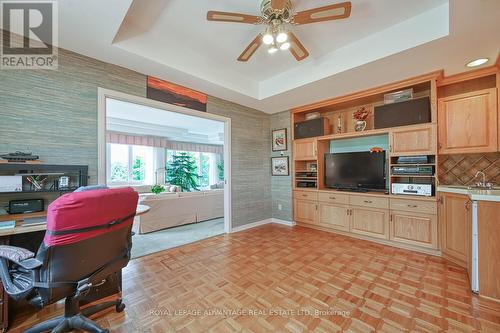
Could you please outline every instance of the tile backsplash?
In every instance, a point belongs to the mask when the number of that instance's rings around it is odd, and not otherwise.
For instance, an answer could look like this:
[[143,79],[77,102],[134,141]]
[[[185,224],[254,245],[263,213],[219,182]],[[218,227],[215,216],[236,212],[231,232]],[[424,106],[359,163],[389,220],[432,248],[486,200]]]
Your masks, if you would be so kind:
[[439,173],[438,175],[440,184],[447,185],[470,185],[481,180],[481,178],[477,179],[473,179],[477,171],[483,171],[486,175],[487,180],[497,185],[500,185],[500,152],[495,153],[475,154],[453,155],[439,155]]

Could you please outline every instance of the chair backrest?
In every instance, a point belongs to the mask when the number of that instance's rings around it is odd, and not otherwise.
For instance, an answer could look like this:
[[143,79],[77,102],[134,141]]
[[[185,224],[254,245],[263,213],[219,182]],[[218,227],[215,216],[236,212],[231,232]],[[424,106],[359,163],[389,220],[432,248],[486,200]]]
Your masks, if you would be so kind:
[[[131,240],[131,230],[138,200],[138,193],[129,188],[94,190],[67,194],[62,196],[49,205],[47,219],[47,230],[42,244],[37,254],[37,259],[44,263],[40,273],[40,281],[48,283],[75,281],[79,281],[88,277],[104,267],[106,272],[113,273],[126,266],[130,258]],[[67,296],[73,288],[69,287],[39,289],[39,294],[42,298],[44,303],[48,304]]]

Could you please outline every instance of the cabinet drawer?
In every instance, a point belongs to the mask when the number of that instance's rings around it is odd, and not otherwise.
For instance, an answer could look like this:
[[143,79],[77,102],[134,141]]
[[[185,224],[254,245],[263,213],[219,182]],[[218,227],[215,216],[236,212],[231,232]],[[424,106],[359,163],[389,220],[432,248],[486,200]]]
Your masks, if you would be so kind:
[[351,195],[350,198],[350,204],[353,205],[365,207],[371,207],[375,208],[388,209],[389,207],[389,200],[390,199],[386,198],[367,196],[363,196]]
[[307,191],[294,191],[294,195],[295,199],[306,200],[317,201],[318,199],[318,194],[317,192]]
[[348,204],[349,202],[349,196],[345,194],[332,193],[328,193],[320,192],[318,195],[318,200],[322,202],[330,203],[335,204]]
[[420,201],[400,199],[390,199],[390,209],[392,210],[407,211],[420,213],[437,214],[437,203],[430,201]]

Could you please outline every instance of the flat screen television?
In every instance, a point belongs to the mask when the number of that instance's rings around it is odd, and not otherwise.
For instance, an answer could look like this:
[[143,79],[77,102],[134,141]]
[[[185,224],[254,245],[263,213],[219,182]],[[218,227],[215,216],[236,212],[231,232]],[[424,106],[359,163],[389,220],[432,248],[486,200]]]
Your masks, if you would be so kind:
[[385,151],[379,153],[363,152],[335,153],[325,154],[325,186],[331,188],[338,189],[363,191],[372,190],[386,190],[386,168]]

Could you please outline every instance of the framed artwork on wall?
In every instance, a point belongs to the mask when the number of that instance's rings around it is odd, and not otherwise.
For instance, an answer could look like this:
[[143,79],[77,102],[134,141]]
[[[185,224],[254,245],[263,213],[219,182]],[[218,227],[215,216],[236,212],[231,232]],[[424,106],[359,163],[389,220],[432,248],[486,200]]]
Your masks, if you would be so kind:
[[272,131],[272,150],[273,152],[280,151],[286,151],[287,149],[287,130],[288,129],[284,128],[283,129],[279,129],[275,130]]
[[196,110],[206,112],[207,108],[207,95],[182,86],[150,76],[147,77],[147,98]]
[[290,157],[287,156],[283,157],[271,157],[272,176],[289,176],[289,158]]

